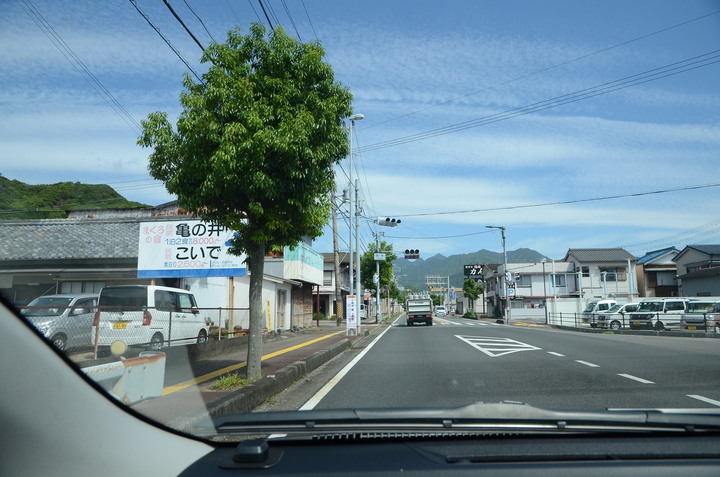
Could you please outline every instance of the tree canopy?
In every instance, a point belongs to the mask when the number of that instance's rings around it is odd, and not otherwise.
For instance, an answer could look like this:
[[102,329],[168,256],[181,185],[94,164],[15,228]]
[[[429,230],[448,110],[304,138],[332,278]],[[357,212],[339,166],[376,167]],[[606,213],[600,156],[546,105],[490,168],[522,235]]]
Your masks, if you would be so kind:
[[255,23],[245,36],[238,29],[229,31],[226,44],[214,43],[205,50],[201,61],[210,65],[198,84],[186,73],[180,100],[182,110],[174,130],[165,112],[153,112],[142,122],[143,132],[137,144],[154,149],[148,158],[151,176],[164,182],[168,191],[177,195],[179,204],[204,220],[221,224],[237,232],[230,251],[237,254],[246,253],[250,267],[250,339],[248,353],[248,378],[260,378],[263,262],[267,250],[296,245],[304,236],[318,237],[330,216],[329,194],[334,190],[333,165],[347,155],[349,147],[342,120],[350,116],[352,97],[348,89],[336,81],[331,66],[323,61],[324,51],[318,42],[302,43],[288,36],[279,27],[268,33],[263,25]]

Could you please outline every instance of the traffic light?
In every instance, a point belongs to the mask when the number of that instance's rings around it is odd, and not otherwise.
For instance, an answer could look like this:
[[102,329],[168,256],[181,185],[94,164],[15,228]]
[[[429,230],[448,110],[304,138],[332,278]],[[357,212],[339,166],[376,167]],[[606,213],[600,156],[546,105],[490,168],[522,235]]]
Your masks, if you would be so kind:
[[520,273],[515,271],[514,276],[515,281],[518,281],[520,278]]
[[401,219],[389,218],[378,218],[377,221],[378,224],[383,226],[394,227],[401,223]]
[[410,260],[414,260],[419,258],[419,256],[420,250],[406,249],[404,253],[404,258]]

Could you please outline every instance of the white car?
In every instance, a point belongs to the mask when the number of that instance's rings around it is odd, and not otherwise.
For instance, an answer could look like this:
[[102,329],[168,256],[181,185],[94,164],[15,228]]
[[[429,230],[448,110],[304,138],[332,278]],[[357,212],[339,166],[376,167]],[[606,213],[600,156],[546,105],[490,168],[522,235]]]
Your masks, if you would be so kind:
[[59,295],[46,295],[34,299],[27,307],[23,307],[22,314],[61,351],[68,349],[82,347],[89,347],[92,343],[91,338],[92,324],[98,298],[98,294],[61,294]]
[[440,305],[435,307],[435,314],[438,316],[445,316],[447,315],[447,311],[445,307],[445,306]]

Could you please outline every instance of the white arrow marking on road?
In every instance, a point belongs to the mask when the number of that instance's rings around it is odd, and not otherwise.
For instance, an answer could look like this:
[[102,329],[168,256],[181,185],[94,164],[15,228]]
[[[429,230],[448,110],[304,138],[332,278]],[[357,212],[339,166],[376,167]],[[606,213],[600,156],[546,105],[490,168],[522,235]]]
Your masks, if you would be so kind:
[[516,352],[537,350],[542,349],[531,345],[507,338],[466,336],[456,335],[454,336],[472,346],[490,357],[497,357]]

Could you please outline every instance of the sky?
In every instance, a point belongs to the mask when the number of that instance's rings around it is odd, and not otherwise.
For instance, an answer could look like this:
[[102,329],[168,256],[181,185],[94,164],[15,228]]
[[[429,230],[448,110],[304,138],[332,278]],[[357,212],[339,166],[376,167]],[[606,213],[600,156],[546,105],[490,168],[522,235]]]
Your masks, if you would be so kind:
[[[531,248],[553,259],[562,259],[569,248],[623,247],[638,257],[654,249],[720,242],[720,1],[716,0],[554,0],[381,1],[261,0],[272,22],[303,42],[320,41],[339,82],[351,89],[354,113],[365,115],[352,132],[354,178],[359,181],[362,208],[361,241],[364,250],[377,233],[397,251],[419,249],[423,258],[502,249],[500,233],[487,225],[506,227],[506,249]],[[162,1],[0,0],[0,174],[32,185],[70,181],[110,185],[126,198],[155,206],[174,199],[147,171],[148,150],[136,145],[141,121],[154,111],[166,111],[173,122],[179,114],[183,74],[202,75],[201,49]],[[252,22],[268,23],[258,0],[167,0],[201,45],[224,41],[228,30],[238,27],[245,32]],[[350,166],[347,159],[337,167],[338,195],[348,186]],[[320,253],[333,251],[330,226],[313,244]],[[339,222],[340,249],[348,249],[347,206]],[[400,218],[400,225],[392,229],[372,223],[378,217]]]

